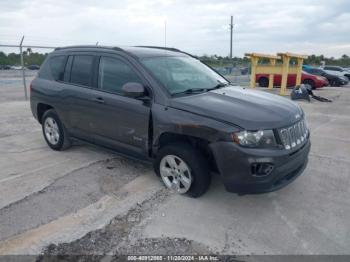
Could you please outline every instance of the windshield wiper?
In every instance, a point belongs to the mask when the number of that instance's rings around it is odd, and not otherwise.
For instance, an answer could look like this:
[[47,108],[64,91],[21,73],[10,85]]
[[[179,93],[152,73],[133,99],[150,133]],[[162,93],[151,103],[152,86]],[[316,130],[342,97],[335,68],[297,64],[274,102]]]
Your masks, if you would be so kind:
[[229,83],[227,83],[219,82],[217,85],[211,88],[207,89],[207,91],[217,89],[228,86],[229,85],[231,84]]
[[180,92],[175,93],[172,95],[187,94],[191,94],[198,93],[207,92],[211,90],[217,89],[228,86],[230,85],[229,81],[228,83],[219,82],[217,85],[211,88],[199,88],[193,89],[195,88],[190,88]]
[[208,90],[204,88],[198,88],[196,89],[190,88],[188,89],[187,89],[183,91],[174,93],[173,95],[186,94],[200,93],[205,92]]

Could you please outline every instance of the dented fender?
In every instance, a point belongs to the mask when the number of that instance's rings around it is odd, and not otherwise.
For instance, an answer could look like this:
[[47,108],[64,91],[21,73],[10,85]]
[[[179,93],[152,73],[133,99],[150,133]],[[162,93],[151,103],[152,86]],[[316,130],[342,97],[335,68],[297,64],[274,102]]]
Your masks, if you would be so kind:
[[205,140],[210,143],[218,141],[226,141],[231,138],[231,133],[239,130],[239,127],[235,126],[213,119],[186,111],[158,104],[154,104],[152,108],[153,131],[154,129],[153,138],[153,149],[157,149],[159,145],[159,139],[162,134],[168,133],[180,135],[184,135]]

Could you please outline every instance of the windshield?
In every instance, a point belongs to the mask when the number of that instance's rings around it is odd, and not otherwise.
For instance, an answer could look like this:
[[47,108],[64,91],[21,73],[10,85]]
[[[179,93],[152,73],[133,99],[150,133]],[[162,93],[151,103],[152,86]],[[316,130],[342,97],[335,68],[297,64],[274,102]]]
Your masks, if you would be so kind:
[[220,84],[229,84],[226,80],[218,74],[196,59],[189,57],[175,57],[154,57],[141,59],[141,62],[153,75],[171,94],[183,93],[190,90],[192,91],[201,90],[203,91],[217,87]]

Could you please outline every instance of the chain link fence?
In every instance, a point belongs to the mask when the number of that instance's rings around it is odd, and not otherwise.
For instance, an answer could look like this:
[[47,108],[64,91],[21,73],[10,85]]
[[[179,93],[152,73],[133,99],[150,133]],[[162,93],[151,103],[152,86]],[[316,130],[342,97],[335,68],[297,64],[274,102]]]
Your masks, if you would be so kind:
[[[11,64],[0,63],[0,102],[23,100],[28,100],[29,94],[29,87],[30,83],[35,77],[38,71],[40,65],[46,56],[42,51],[50,52],[56,47],[50,46],[24,45],[23,42],[24,38],[22,38],[19,45],[6,45],[0,44],[0,55],[7,54],[7,61],[11,60]],[[236,67],[229,67],[215,68],[218,72],[224,76],[235,85],[245,86],[249,86],[249,66],[238,66]]]
[[0,57],[1,61],[0,66],[0,90],[1,94],[0,98],[0,102],[18,100],[28,100],[29,94],[29,85],[36,75],[40,66],[46,55],[42,51],[51,52],[56,47],[50,46],[24,45],[24,37],[22,37],[20,42],[18,45],[0,44]]

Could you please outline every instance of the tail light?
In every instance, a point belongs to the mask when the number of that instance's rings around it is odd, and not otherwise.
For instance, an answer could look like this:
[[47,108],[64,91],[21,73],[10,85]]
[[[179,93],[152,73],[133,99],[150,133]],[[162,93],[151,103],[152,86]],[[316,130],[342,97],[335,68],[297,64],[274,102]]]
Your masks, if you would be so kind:
[[31,81],[29,88],[30,94],[32,91],[32,83]]

